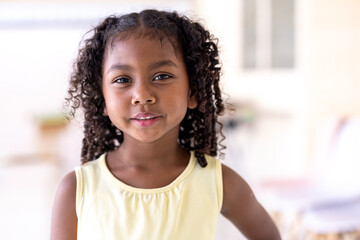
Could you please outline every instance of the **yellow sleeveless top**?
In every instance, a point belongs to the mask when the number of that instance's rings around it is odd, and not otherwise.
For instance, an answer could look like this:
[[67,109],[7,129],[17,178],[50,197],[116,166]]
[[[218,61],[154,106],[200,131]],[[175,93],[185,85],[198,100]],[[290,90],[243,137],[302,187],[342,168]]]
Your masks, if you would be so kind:
[[214,239],[215,235],[218,217],[221,209],[223,196],[221,165],[219,160],[209,156],[205,156],[208,163],[207,167],[203,168],[198,164],[193,152],[192,153],[188,164],[184,171],[171,183],[165,187],[150,189],[135,188],[122,182],[112,175],[107,166],[105,154],[95,161],[91,161],[75,169],[77,179],[76,202],[76,209],[78,220],[78,240],[189,240],[207,240]]

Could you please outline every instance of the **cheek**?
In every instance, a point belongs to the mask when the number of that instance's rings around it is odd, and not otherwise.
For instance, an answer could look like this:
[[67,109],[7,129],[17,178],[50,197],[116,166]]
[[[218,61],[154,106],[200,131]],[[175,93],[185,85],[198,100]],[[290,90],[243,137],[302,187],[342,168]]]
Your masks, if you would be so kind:
[[118,94],[112,93],[111,94],[104,92],[104,99],[105,103],[104,112],[108,117],[114,116],[114,115],[124,111],[126,106],[125,105],[125,101],[124,99],[119,97]]
[[176,98],[174,99],[172,103],[169,107],[170,108],[172,108],[174,112],[177,112],[179,116],[180,119],[180,117],[184,118],[188,108],[188,96],[187,92],[183,92],[183,93],[176,94]]

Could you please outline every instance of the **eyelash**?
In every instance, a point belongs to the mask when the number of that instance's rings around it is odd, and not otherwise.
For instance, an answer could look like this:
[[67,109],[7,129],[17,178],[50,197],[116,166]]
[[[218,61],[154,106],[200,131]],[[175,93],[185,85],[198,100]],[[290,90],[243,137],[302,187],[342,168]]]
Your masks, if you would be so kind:
[[[154,79],[155,80],[160,80],[158,81],[165,80],[171,78],[172,78],[172,76],[168,74],[159,74],[155,76]],[[161,79],[156,79],[159,77],[163,78]]]
[[[112,82],[117,83],[129,83],[130,81],[130,79],[126,77],[121,77],[114,79],[114,81]],[[121,82],[118,80],[125,80],[128,82]]]
[[[131,78],[125,77],[119,77],[114,79],[113,83],[125,84],[133,82],[129,79]],[[171,78],[173,77],[169,74],[165,74],[165,73],[163,74],[159,74],[154,77],[154,81],[163,81]],[[159,78],[160,76],[160,80]]]

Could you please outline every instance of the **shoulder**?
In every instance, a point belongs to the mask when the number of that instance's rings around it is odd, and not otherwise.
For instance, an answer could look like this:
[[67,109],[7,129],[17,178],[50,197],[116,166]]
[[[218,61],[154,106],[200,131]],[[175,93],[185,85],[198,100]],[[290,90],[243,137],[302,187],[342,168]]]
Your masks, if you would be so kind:
[[75,203],[76,191],[77,180],[75,171],[72,171],[69,173],[63,178],[58,186],[55,197],[55,200],[59,200],[62,202],[72,202],[74,199],[74,203]]
[[224,202],[222,209],[222,213],[225,214],[232,210],[227,208],[231,208],[234,204],[241,207],[244,203],[244,205],[254,200],[254,196],[253,192],[250,187],[244,179],[238,174],[233,170],[227,166],[221,163],[222,176],[223,180]]
[[51,239],[76,239],[76,227],[77,223],[76,208],[76,176],[74,170],[65,176],[60,183],[57,190],[53,206],[52,218],[51,231]]
[[223,205],[221,211],[222,214],[227,218],[249,239],[280,239],[279,233],[273,221],[266,211],[257,200],[252,190],[246,181],[232,169],[223,164],[222,165],[223,187]]
[[75,176],[76,176],[80,173],[78,172],[89,171],[93,171],[100,168],[105,164],[106,166],[106,163],[107,153],[104,153],[96,159],[89,161],[86,162],[79,166],[75,168]]
[[68,207],[66,208],[70,207],[75,206],[76,191],[76,187],[77,181],[75,171],[72,171],[65,176],[60,183],[57,189],[57,191],[55,197],[54,207],[63,207],[64,204]]
[[57,207],[61,207],[65,202],[67,206],[71,206],[72,203],[75,204],[76,193],[76,189],[77,181],[75,171],[73,171],[64,176],[63,178],[59,184],[56,192],[55,197],[54,208]]
[[204,154],[207,163],[206,167],[203,169],[209,169],[220,168],[221,171],[221,161],[217,158],[216,157],[205,154],[205,156]]
[[61,195],[66,194],[64,195],[72,194],[70,195],[75,194],[76,190],[76,176],[75,171],[71,171],[63,178],[58,187],[57,195]]

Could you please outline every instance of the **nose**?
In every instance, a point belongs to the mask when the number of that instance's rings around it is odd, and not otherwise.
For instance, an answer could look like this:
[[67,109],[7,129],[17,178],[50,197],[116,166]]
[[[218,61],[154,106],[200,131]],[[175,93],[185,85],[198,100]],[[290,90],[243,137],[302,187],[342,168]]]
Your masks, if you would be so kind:
[[149,87],[144,85],[145,84],[141,84],[141,85],[136,88],[135,88],[131,103],[132,102],[133,105],[142,104],[153,104],[156,102],[156,98],[154,93],[151,91]]

